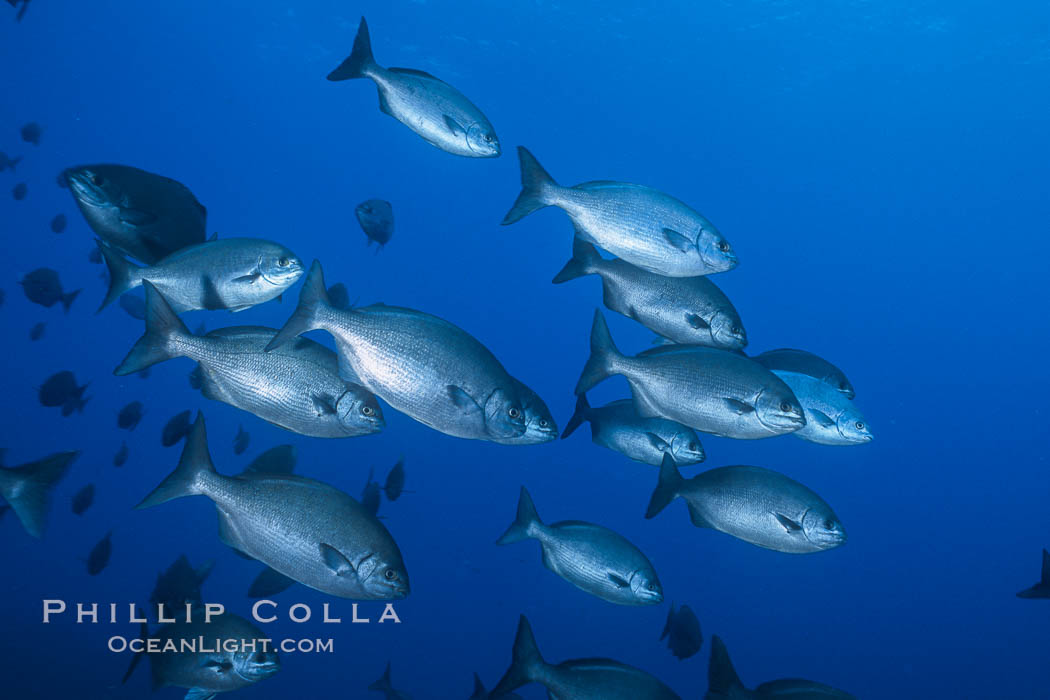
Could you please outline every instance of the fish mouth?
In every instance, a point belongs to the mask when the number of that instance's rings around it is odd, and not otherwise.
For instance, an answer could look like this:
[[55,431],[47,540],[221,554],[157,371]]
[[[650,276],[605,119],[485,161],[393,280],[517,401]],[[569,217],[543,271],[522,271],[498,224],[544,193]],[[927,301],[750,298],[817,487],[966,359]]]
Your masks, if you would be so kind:
[[795,430],[800,429],[806,425],[806,421],[804,417],[796,414],[788,413],[776,413],[767,417],[763,422],[769,426],[775,428],[783,428]]
[[688,464],[694,464],[702,462],[706,460],[706,453],[702,451],[686,451],[676,457],[677,463],[681,465]]
[[280,662],[278,660],[265,662],[258,662],[244,671],[237,674],[249,681],[256,681],[265,679],[270,677],[277,673],[281,668]]
[[663,602],[664,598],[662,591],[653,591],[643,590],[638,593],[638,598],[642,603],[655,605]]
[[102,192],[94,184],[91,180],[92,174],[88,171],[81,169],[68,168],[62,173],[68,184],[70,189],[78,199],[95,206],[102,206],[106,204],[108,200]]

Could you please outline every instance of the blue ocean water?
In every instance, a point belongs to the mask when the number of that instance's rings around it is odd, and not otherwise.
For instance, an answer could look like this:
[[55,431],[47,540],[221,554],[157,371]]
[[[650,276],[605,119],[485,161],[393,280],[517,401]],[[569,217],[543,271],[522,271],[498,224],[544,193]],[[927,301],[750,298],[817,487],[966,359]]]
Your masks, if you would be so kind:
[[[372,466],[380,478],[403,454],[411,493],[380,508],[406,559],[414,591],[396,606],[402,624],[349,625],[350,604],[298,586],[277,600],[331,605],[345,624],[274,622],[265,631],[275,636],[335,638],[335,654],[285,654],[281,672],[236,698],[361,697],[391,659],[395,685],[418,698],[467,698],[475,670],[491,687],[506,670],[519,613],[528,615],[547,660],[607,656],[647,670],[689,699],[703,696],[710,634],[723,637],[745,684],[792,676],[817,679],[865,698],[1050,698],[1046,604],[1013,596],[1038,578],[1040,549],[1049,545],[1047,434],[1050,334],[1046,319],[1050,162],[1050,7],[1045,3],[744,1],[642,5],[617,1],[232,3],[33,0],[22,22],[0,7],[0,56],[4,70],[0,150],[24,157],[16,172],[0,172],[0,218],[5,234],[3,419],[7,466],[64,448],[84,451],[54,495],[47,535],[32,540],[9,513],[0,523],[4,542],[0,603],[3,697],[139,698],[150,691],[146,670],[119,685],[130,656],[106,651],[109,636],[138,634],[136,625],[41,623],[41,600],[144,602],[159,572],[179,554],[217,562],[203,595],[244,616],[250,611],[247,586],[260,568],[221,545],[208,499],[184,499],[142,512],[131,508],[176,465],[179,449],[160,446],[162,425],[182,409],[203,409],[218,471],[232,475],[268,446],[296,444],[299,472],[358,495]],[[181,180],[208,208],[208,232],[279,240],[305,260],[322,259],[329,284],[342,280],[358,303],[382,302],[426,310],[469,330],[548,402],[561,428],[570,415],[600,285],[593,276],[555,287],[549,281],[570,256],[571,226],[562,212],[547,209],[505,229],[498,224],[520,190],[515,145],[527,145],[562,184],[609,178],[648,184],[703,211],[735,245],[741,266],[714,278],[744,317],[752,351],[791,346],[812,350],[846,370],[877,439],[867,446],[825,447],[786,437],[747,442],[705,437],[706,467],[752,463],[781,471],[813,488],[835,508],[850,536],[845,547],[794,557],[691,526],[680,502],[653,520],[642,519],[658,471],[591,444],[586,428],[566,440],[527,448],[449,438],[389,409],[384,433],[336,442],[298,437],[190,390],[188,359],[156,365],[148,379],[111,375],[143,327],[115,306],[94,315],[106,287],[88,258],[92,232],[55,176],[66,166],[96,162],[126,163]],[[498,160],[461,159],[432,148],[379,110],[369,82],[329,83],[323,78],[348,55],[360,15],[368,16],[377,60],[433,72],[469,96],[491,118],[505,150]],[[493,545],[512,519],[524,483],[545,520],[581,519],[612,527],[643,549],[661,574],[667,603],[649,608],[618,608],[576,590],[543,568],[536,544]],[[700,655],[678,662],[658,639],[671,599],[697,611],[706,639]],[[29,304],[16,281],[42,265],[57,269],[66,289],[84,288],[69,314]],[[36,388],[62,368],[91,383],[85,412],[66,418],[36,402]],[[393,202],[397,230],[383,253],[367,247],[352,210],[373,196]],[[240,313],[192,312],[187,325],[284,324],[299,288],[284,298]],[[641,351],[653,335],[630,320],[606,313],[619,347]],[[89,578],[82,559],[110,529],[115,549],[108,569]],[[134,399],[147,405],[143,423],[131,434],[116,430],[117,410]],[[70,513],[71,495],[88,482],[97,486],[96,503],[83,517]],[[619,377],[593,392],[592,403],[628,396]],[[39,147],[20,142],[17,130],[31,120],[44,126]],[[235,457],[231,444],[240,424],[252,434],[249,451]],[[110,460],[126,438],[131,458],[120,470]],[[59,212],[71,223],[57,236],[47,224]],[[31,343],[29,328],[46,320],[45,338]],[[19,181],[29,186],[22,202],[6,194]],[[543,698],[540,686],[527,686],[522,697]]]

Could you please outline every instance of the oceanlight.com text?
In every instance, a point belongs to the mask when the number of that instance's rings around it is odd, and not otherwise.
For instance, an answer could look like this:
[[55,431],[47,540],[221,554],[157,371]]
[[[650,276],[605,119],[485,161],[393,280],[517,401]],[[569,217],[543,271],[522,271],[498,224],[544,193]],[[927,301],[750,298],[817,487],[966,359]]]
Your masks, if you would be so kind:
[[201,637],[180,639],[138,638],[129,638],[117,635],[110,638],[107,647],[112,653],[122,653],[126,652],[154,654],[163,653],[225,653],[229,654],[279,651],[286,654],[299,653],[334,653],[334,639],[284,639],[277,641],[265,638],[257,639],[222,639]]

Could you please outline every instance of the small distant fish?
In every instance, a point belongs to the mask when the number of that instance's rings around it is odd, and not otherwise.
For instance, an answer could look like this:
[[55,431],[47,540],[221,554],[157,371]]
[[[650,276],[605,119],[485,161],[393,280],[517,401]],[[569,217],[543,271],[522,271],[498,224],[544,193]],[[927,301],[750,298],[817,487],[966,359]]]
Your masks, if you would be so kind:
[[329,303],[335,308],[342,310],[347,310],[351,307],[348,291],[344,283],[337,283],[328,288],[327,292],[329,299]]
[[404,491],[405,477],[404,460],[402,457],[390,471],[387,476],[383,489],[388,501],[392,502],[397,500]]
[[187,187],[172,179],[128,166],[102,164],[69,168],[59,178],[66,181],[77,204],[85,218],[98,237],[143,263],[152,264],[173,253],[189,246],[205,242],[206,210]]
[[143,380],[147,379],[150,376],[151,370],[149,367],[143,369],[136,373],[139,378]]
[[74,496],[72,502],[72,512],[77,515],[81,515],[87,511],[93,503],[94,500],[95,488],[94,484],[89,484],[78,490]]
[[144,414],[144,404],[140,401],[132,401],[124,406],[118,414],[117,421],[118,428],[133,431],[138,425]]
[[110,560],[112,552],[111,532],[108,532],[93,548],[89,554],[86,564],[88,574],[92,576],[99,575],[106,567]]
[[69,189],[69,184],[66,175],[65,171],[63,171],[58,173],[56,177],[56,185],[61,189]]
[[245,473],[272,474],[292,474],[297,461],[297,452],[294,445],[287,444],[274,447],[264,452],[254,459],[245,469]]
[[370,246],[373,241],[377,243],[377,252],[385,247],[392,237],[394,225],[392,206],[388,201],[377,199],[371,199],[360,204],[355,208],[355,213],[362,229],[368,239],[367,245]]
[[47,379],[39,388],[38,397],[41,404],[46,407],[61,407],[63,416],[69,416],[75,411],[81,414],[89,398],[83,398],[88,385],[78,386],[74,374],[68,370],[56,373]]
[[239,455],[246,451],[249,445],[250,439],[250,434],[244,430],[242,425],[238,425],[238,431],[234,439],[233,447],[235,455]]
[[340,81],[358,78],[369,78],[376,84],[381,111],[401,122],[429,143],[451,154],[477,158],[499,157],[501,151],[499,141],[491,124],[484,114],[461,93],[450,85],[423,71],[404,68],[383,68],[376,63],[372,51],[367,23],[362,17],[350,56],[326,77],[330,81]]
[[0,494],[14,512],[29,535],[39,538],[45,529],[51,490],[63,477],[72,463],[79,455],[78,450],[53,454],[39,460],[14,467],[0,468]]
[[659,604],[663,599],[662,586],[652,564],[642,552],[624,537],[606,527],[579,521],[564,521],[546,525],[540,520],[528,490],[522,486],[515,520],[497,542],[500,546],[535,538],[540,544],[544,566],[571,584],[592,595],[615,604],[635,606]]
[[22,160],[21,156],[13,158],[8,157],[6,153],[0,151],[0,173],[8,169],[14,172],[18,163]]
[[823,445],[843,445],[864,444],[873,440],[874,436],[869,425],[855,403],[844,394],[822,380],[803,374],[775,369],[771,371],[788,385],[801,404],[805,413],[806,425],[793,433],[797,438]]
[[162,432],[161,442],[164,447],[168,447],[173,446],[179,442],[188,434],[191,427],[191,410],[186,410],[172,417],[165,425]]
[[39,268],[25,275],[20,282],[27,299],[33,303],[49,308],[60,302],[67,314],[72,304],[81,290],[79,289],[66,293],[63,290],[58,273],[50,268]]
[[855,396],[854,388],[844,373],[839,368],[818,356],[803,350],[791,349],[779,349],[762,353],[751,358],[755,361],[769,369],[800,373],[822,381],[841,393],[848,399],[852,400]]
[[121,296],[119,300],[119,306],[133,318],[139,320],[144,320],[146,313],[144,299],[138,295],[129,293]]
[[370,469],[367,482],[362,492],[360,500],[361,504],[367,512],[374,516],[377,516],[381,501],[381,490],[379,484],[373,478],[374,474],[374,470]]
[[823,684],[802,679],[786,679],[767,682],[758,686],[753,690],[748,690],[743,684],[733,666],[724,643],[716,634],[711,639],[711,655],[709,665],[709,688],[705,698],[709,700],[735,700],[745,698],[755,698],[755,700],[774,700],[778,698],[795,698],[799,700],[855,700],[855,696]]
[[197,604],[202,603],[201,587],[212,571],[215,561],[211,560],[196,569],[192,566],[184,553],[170,566],[158,575],[156,583],[150,597],[151,610],[158,611],[158,605],[164,605],[166,616],[171,618],[171,613],[184,610],[186,603]]
[[23,141],[35,145],[39,145],[42,134],[42,128],[37,122],[30,122],[21,127],[21,137]]
[[54,233],[59,234],[64,231],[67,225],[67,217],[63,214],[58,214],[51,220],[50,227]]
[[682,605],[677,611],[672,603],[660,640],[668,639],[668,647],[674,656],[681,660],[688,658],[698,653],[702,646],[702,635],[700,623],[696,616],[688,605]]
[[19,201],[24,200],[28,192],[28,188],[27,184],[23,182],[24,183],[17,183],[12,190],[12,195],[15,201]]
[[283,592],[296,583],[294,580],[266,566],[261,573],[255,578],[250,586],[247,596],[253,598],[269,598]]
[[368,689],[373,691],[382,692],[385,696],[385,700],[411,700],[412,696],[402,691],[397,690],[393,687],[391,679],[391,665],[389,661],[381,678],[369,685]]
[[562,187],[550,176],[527,149],[519,147],[522,191],[502,223],[509,225],[544,207],[555,206],[566,212],[574,225],[576,236],[643,270],[669,277],[693,277],[732,270],[737,264],[737,257],[729,243],[712,223],[681,201],[649,187],[625,183],[605,181],[590,182],[570,187]]
[[1041,577],[1038,583],[1016,594],[1018,598],[1031,599],[1050,599],[1050,554],[1045,548],[1042,553],[1042,560]]
[[113,458],[113,463],[114,467],[123,467],[129,457],[129,450],[126,442],[122,442],[121,446],[115,454]]
[[46,326],[46,322],[39,322],[31,328],[29,335],[31,341],[37,341],[43,338],[45,334]]

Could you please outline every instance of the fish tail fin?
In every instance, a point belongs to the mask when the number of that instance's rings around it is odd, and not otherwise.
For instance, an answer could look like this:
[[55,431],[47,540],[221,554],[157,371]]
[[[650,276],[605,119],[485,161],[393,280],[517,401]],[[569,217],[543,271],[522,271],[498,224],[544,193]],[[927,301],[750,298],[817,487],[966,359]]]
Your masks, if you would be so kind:
[[560,439],[565,439],[569,436],[588,419],[591,408],[587,398],[585,394],[580,394],[577,399],[576,405],[574,413],[568,422]]
[[138,272],[141,268],[128,260],[115,249],[101,241],[96,241],[109,272],[109,287],[105,297],[98,310],[99,312],[135,286],[138,281]]
[[376,64],[371,46],[369,30],[366,20],[362,16],[358,31],[354,41],[351,53],[339,66],[328,74],[327,81],[339,81],[367,77],[368,70]]
[[51,490],[66,473],[70,465],[80,454],[79,450],[57,453],[17,468],[4,471],[4,480],[0,482],[0,493],[8,503],[30,535],[38,538],[42,536],[46,523]]
[[308,273],[301,291],[297,307],[287,322],[267,345],[266,351],[270,351],[286,344],[303,333],[320,328],[319,322],[325,311],[331,308],[320,261],[314,260]]
[[711,641],[711,653],[709,667],[709,684],[708,697],[722,697],[729,698],[738,697],[745,688],[733,666],[724,643],[719,636],[713,635]]
[[587,361],[576,386],[575,391],[577,395],[583,394],[611,375],[618,373],[615,363],[622,355],[616,347],[614,343],[606,321],[600,310],[596,309],[590,339],[590,356]]
[[670,633],[675,612],[675,606],[673,601],[672,601],[664,627],[659,640],[665,639]]
[[66,293],[61,296],[61,300],[65,313],[68,313],[74,301],[83,289],[78,289],[71,292]]
[[[139,663],[145,654],[145,651],[139,651],[133,655],[128,668],[121,681],[122,685],[127,683]],[[148,622],[140,622],[140,638],[144,643],[148,638]],[[138,613],[141,615],[141,611]]]
[[208,450],[206,430],[203,415],[199,412],[197,418],[185,441],[185,445],[178,464],[174,471],[140,503],[135,508],[140,509],[148,508],[184,496],[203,494],[201,482],[203,477],[217,474]]
[[501,697],[522,686],[534,681],[542,672],[546,664],[539,651],[530,624],[525,616],[521,614],[512,652],[512,662],[510,667],[503,677],[490,693],[490,697]]
[[486,691],[485,687],[477,672],[474,672],[474,689],[471,697],[480,698],[485,698],[490,696]]
[[594,272],[596,263],[602,260],[596,248],[588,242],[576,237],[573,242],[573,252],[572,256],[562,269],[552,280],[552,284],[560,284]]
[[556,182],[525,147],[519,145],[518,150],[520,162],[522,190],[511,209],[504,217],[501,225],[508,225],[516,222],[533,212],[550,204],[550,196],[553,190],[559,187]]
[[501,537],[497,541],[498,546],[521,541],[531,536],[535,528],[542,524],[530,495],[526,488],[522,485],[515,520]]
[[672,457],[665,453],[660,468],[658,483],[652,495],[645,516],[648,520],[653,518],[671,503],[678,495],[684,481]]
[[391,663],[388,661],[386,668],[382,676],[376,681],[370,684],[367,689],[382,692],[393,692],[393,688],[391,678]]
[[145,298],[145,331],[122,362],[114,371],[115,375],[122,376],[138,372],[157,363],[176,357],[178,352],[173,349],[173,341],[192,336],[188,329],[161,294],[150,282],[144,280]]
[[29,0],[24,0],[23,3],[16,16],[16,21],[20,23],[26,14],[29,4]]

